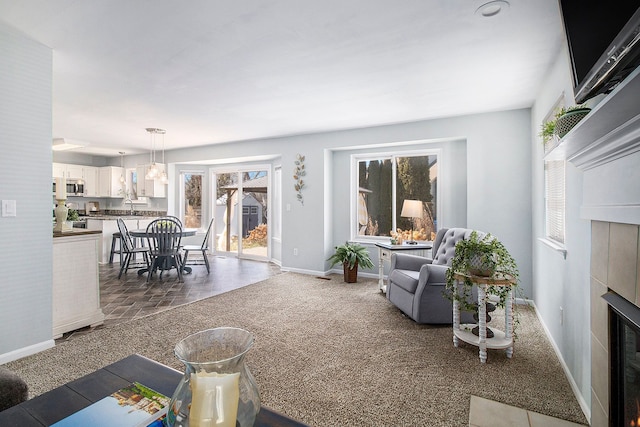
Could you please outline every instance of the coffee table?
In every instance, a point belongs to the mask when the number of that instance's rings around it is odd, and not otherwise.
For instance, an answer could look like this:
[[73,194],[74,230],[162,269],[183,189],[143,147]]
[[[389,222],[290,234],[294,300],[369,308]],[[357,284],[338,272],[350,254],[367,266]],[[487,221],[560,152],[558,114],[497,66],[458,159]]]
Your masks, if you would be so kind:
[[[183,374],[176,370],[140,355],[134,354],[87,375],[4,411],[0,412],[0,426],[7,427],[34,427],[49,426],[54,423],[126,386],[132,382],[137,381],[167,396],[171,396]],[[305,427],[306,425],[262,406],[253,427]]]

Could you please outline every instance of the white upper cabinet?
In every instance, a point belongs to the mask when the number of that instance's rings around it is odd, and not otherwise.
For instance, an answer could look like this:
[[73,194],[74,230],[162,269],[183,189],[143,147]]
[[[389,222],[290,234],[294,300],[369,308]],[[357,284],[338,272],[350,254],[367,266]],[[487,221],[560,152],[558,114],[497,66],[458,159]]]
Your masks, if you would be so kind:
[[125,185],[119,178],[124,175],[124,169],[120,167],[107,166],[99,168],[99,197],[114,197],[123,198]]
[[83,179],[83,167],[85,166],[80,165],[53,163],[53,177],[72,179]]
[[99,197],[99,168],[95,167],[87,166],[82,166],[82,176],[84,183],[84,197]]

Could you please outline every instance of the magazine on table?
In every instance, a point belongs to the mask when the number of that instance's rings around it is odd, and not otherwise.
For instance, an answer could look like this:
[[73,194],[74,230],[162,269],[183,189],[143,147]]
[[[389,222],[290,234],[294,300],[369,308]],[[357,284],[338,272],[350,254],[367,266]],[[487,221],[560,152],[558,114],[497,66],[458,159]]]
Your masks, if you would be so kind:
[[67,417],[52,425],[52,427],[78,427],[82,426],[103,427],[146,427],[165,416],[168,410],[170,398],[139,383],[135,382],[127,386]]

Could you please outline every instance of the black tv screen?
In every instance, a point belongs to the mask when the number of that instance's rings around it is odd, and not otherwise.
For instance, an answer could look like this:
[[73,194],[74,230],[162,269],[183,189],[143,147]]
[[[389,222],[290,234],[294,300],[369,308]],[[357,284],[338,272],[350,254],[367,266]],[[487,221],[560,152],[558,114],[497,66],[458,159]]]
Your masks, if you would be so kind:
[[561,8],[573,69],[576,101],[581,102],[600,93],[608,93],[640,64],[640,0],[592,1],[560,0]]

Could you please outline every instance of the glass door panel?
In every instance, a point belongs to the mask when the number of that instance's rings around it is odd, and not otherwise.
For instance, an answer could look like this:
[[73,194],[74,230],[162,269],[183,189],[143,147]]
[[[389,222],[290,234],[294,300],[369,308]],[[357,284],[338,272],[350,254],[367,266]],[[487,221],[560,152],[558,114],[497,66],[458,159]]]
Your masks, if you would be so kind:
[[254,171],[247,171],[242,173],[242,234],[241,253],[250,257],[268,258],[268,252],[268,171],[264,170],[258,170]]
[[215,173],[215,189],[216,193],[214,210],[214,214],[216,227],[214,236],[216,241],[215,245],[216,251],[223,252],[239,253],[238,236],[238,222],[237,218],[239,174],[236,172],[232,173]]

